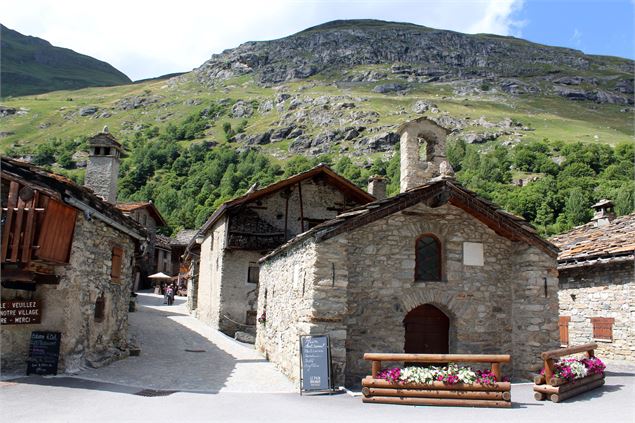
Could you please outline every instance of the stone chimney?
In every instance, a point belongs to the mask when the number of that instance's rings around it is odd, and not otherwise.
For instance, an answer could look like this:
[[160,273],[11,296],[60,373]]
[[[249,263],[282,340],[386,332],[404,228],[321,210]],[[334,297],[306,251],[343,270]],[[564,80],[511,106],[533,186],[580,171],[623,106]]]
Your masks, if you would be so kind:
[[449,131],[428,119],[424,117],[402,124],[397,131],[400,136],[400,193],[422,185],[434,179],[441,178],[450,178],[454,177],[454,172],[445,155],[445,142]]
[[593,221],[596,227],[601,227],[608,226],[613,219],[615,218],[615,214],[613,210],[614,205],[611,201],[606,199],[602,199],[591,207],[595,209],[595,214],[591,220]]
[[387,195],[386,194],[387,179],[385,177],[378,175],[374,175],[369,178],[368,185],[368,192],[372,195],[378,200],[385,199]]
[[86,172],[84,185],[94,191],[96,194],[112,204],[116,204],[118,172],[122,147],[109,132],[106,126],[104,131],[90,138],[88,143],[89,147],[89,158]]

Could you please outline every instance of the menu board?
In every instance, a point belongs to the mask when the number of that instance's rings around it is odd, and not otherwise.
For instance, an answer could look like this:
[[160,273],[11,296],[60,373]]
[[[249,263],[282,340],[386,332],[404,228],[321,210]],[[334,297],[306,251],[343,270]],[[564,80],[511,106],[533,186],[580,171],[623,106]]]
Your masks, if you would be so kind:
[[29,355],[27,367],[27,375],[32,374],[44,375],[57,374],[59,355],[61,340],[61,332],[32,331],[29,349]]
[[327,335],[318,335],[306,336],[300,336],[301,374],[301,391],[326,391],[332,389],[331,382],[331,367],[329,339]]

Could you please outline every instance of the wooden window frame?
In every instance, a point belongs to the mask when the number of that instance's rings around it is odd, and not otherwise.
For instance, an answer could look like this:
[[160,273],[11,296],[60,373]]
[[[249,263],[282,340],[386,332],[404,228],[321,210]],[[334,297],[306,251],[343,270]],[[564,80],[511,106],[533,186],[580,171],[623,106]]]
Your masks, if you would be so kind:
[[[444,273],[445,269],[443,265],[444,259],[444,253],[443,244],[438,236],[432,233],[425,233],[418,236],[415,241],[415,257],[414,280],[416,282],[439,282],[444,281]],[[426,238],[432,238],[436,241],[438,248],[438,269],[439,267],[438,279],[420,279],[418,276],[419,262],[418,245],[421,239]]]
[[[252,285],[254,284],[257,285],[259,284],[259,268],[258,264],[254,262],[250,262],[248,267],[247,278],[247,284]],[[256,280],[252,282],[252,268],[253,268],[257,269],[256,276]]]
[[611,342],[613,341],[613,330],[614,318],[600,317],[592,317],[591,319],[593,335],[593,339],[598,341]]
[[122,278],[123,263],[124,253],[125,255],[124,249],[120,246],[116,245],[111,248],[111,270],[110,274],[112,282],[120,282]]
[[571,318],[570,316],[560,316],[558,324],[559,328],[559,335],[560,343],[562,347],[566,347],[570,345],[569,334],[569,325]]

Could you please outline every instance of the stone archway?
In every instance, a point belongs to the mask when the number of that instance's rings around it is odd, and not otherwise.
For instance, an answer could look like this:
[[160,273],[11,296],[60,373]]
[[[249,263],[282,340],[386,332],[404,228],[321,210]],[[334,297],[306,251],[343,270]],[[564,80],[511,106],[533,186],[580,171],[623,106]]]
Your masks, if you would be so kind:
[[430,304],[423,304],[415,308],[408,312],[403,321],[405,331],[404,348],[404,353],[449,354],[449,337],[450,319],[445,313],[436,307]]

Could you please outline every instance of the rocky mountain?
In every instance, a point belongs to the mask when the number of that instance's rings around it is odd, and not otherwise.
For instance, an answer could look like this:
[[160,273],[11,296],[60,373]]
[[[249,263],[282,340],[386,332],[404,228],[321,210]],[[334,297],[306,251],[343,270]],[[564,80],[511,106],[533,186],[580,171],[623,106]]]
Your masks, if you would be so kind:
[[[217,81],[250,74],[262,85],[271,85],[299,79],[305,79],[321,73],[339,71],[345,73],[338,83],[372,82],[394,77],[405,82],[375,87],[377,92],[405,91],[411,83],[426,83],[473,79],[478,78],[492,83],[505,92],[515,94],[549,92],[574,100],[590,100],[602,103],[633,104],[633,61],[616,58],[586,55],[578,50],[540,45],[516,38],[482,34],[472,35],[429,28],[412,24],[365,20],[328,22],[279,40],[247,43],[214,56],[195,71],[198,81],[212,86]],[[345,72],[358,66],[390,64],[389,72]]]
[[28,95],[60,90],[72,90],[88,87],[108,86],[132,83],[130,78],[107,63],[79,53],[69,49],[52,46],[49,42],[39,38],[23,35],[0,24],[0,46],[1,80],[0,93],[1,97]]

